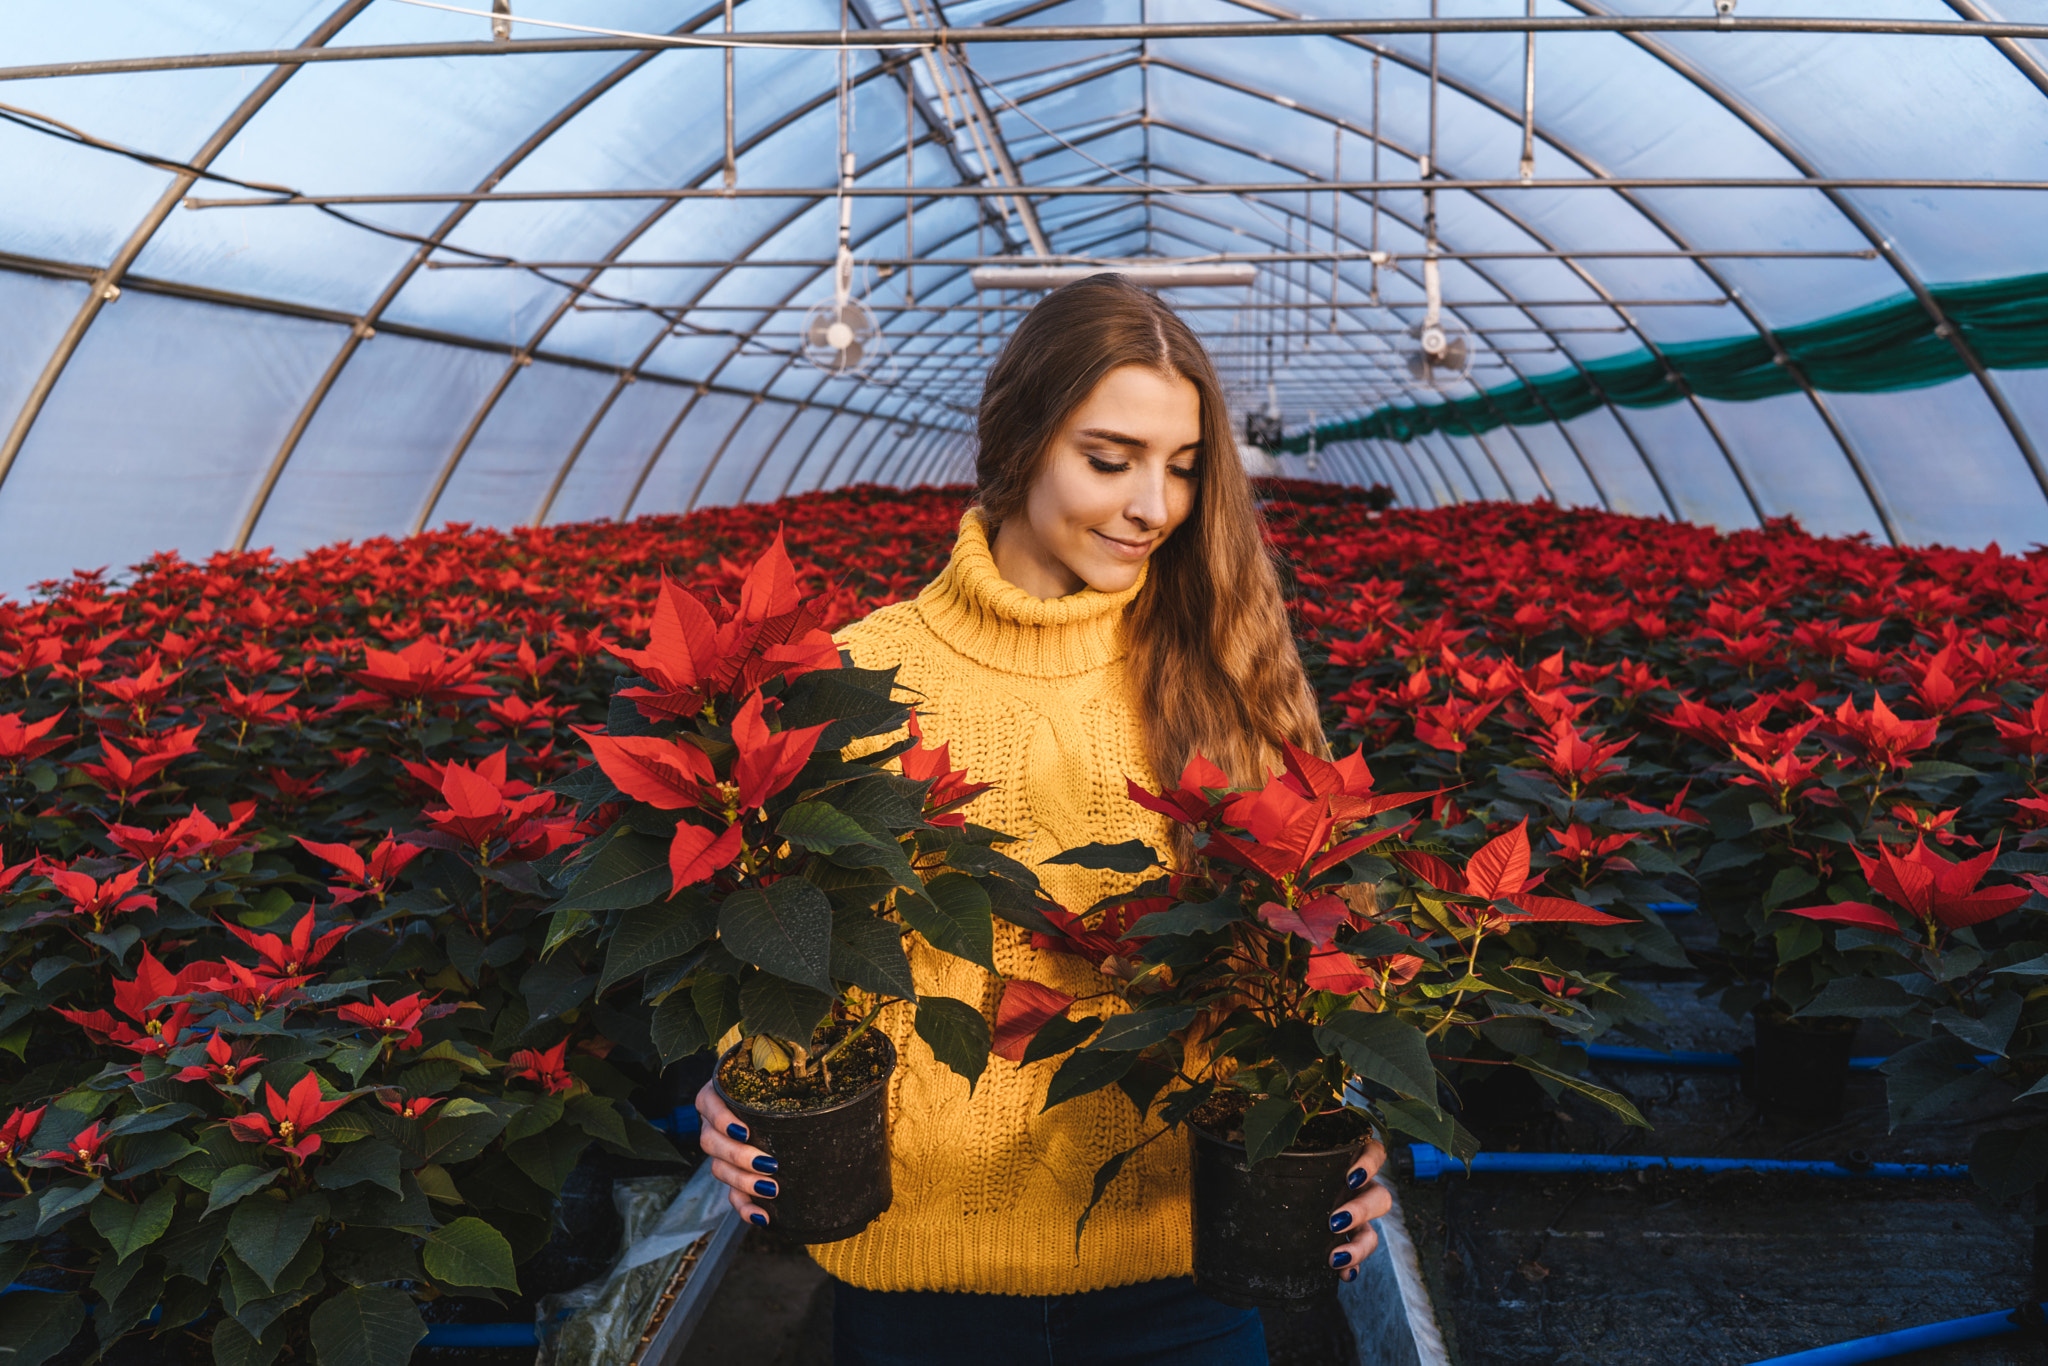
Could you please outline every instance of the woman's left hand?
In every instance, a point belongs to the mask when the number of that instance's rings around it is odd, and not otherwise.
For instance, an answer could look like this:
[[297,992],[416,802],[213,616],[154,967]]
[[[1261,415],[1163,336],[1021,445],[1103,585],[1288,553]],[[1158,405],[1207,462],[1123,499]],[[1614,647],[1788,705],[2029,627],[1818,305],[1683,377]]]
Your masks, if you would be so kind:
[[1331,1252],[1330,1264],[1347,1282],[1355,1278],[1360,1265],[1377,1247],[1378,1238],[1369,1221],[1389,1213],[1392,1207],[1391,1193],[1375,1180],[1387,1157],[1386,1148],[1375,1138],[1347,1174],[1347,1186],[1357,1193],[1330,1213],[1331,1233],[1344,1234],[1346,1240]]

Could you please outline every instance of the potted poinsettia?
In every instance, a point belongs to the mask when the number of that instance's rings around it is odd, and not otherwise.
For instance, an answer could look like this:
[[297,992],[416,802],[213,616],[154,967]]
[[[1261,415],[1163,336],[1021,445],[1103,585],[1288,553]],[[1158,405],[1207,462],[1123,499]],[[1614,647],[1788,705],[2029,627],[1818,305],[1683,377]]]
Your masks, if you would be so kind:
[[[1816,918],[1782,913],[1822,891],[1849,897],[1858,891],[1859,843],[1915,839],[1931,815],[1919,803],[1943,793],[1960,766],[1915,760],[1937,745],[1939,721],[1899,717],[1879,692],[1861,709],[1852,695],[1828,709],[1792,696],[1766,697],[1737,713],[1682,700],[1672,724],[1722,747],[1731,760],[1711,767],[1726,775],[1726,787],[1701,805],[1718,840],[1698,864],[1705,908],[1719,930],[1717,951],[1700,955],[1728,1013],[1752,1015],[1755,1033],[1752,1090],[1764,1113],[1808,1120],[1834,1119],[1842,1110],[1855,1031],[1867,1012],[1853,1008],[1855,985],[1871,972],[1870,946],[1855,935],[1825,934]],[[1806,720],[1774,729],[1770,718],[1781,703],[1808,711]]]
[[894,673],[846,667],[798,587],[779,537],[751,570],[733,607],[663,581],[646,650],[613,648],[638,673],[618,683],[606,729],[581,731],[595,762],[563,782],[589,812],[607,812],[612,824],[561,875],[570,884],[556,911],[551,943],[588,934],[605,953],[598,991],[641,1003],[657,1051],[667,1061],[725,1040],[714,1081],[757,1145],[772,1155],[788,1193],[777,1202],[777,1226],[812,1243],[851,1237],[890,1204],[886,1085],[898,1058],[877,1019],[893,1005],[915,1008],[915,1028],[940,1061],[974,1083],[986,1067],[990,1030],[972,1003],[917,992],[902,943],[908,934],[991,969],[995,911],[1037,926],[1035,877],[991,846],[1008,838],[951,814],[983,789],[949,767],[945,750],[924,749],[910,708],[893,697]]
[[[1195,1275],[1205,1293],[1244,1306],[1294,1305],[1325,1287],[1332,1240],[1326,1213],[1372,1132],[1398,1131],[1465,1157],[1478,1145],[1440,1103],[1439,1059],[1467,1055],[1481,1034],[1505,1048],[1511,1064],[1595,1097],[1634,1123],[1642,1122],[1625,1100],[1573,1076],[1555,1036],[1587,1015],[1574,996],[1600,991],[1604,980],[1546,962],[1532,926],[1550,923],[1612,924],[1616,919],[1582,903],[1537,892],[1525,823],[1496,836],[1459,868],[1450,855],[1407,845],[1397,809],[1437,794],[1378,792],[1361,753],[1329,762],[1289,747],[1284,771],[1257,788],[1234,788],[1220,770],[1198,756],[1173,789],[1156,795],[1132,783],[1130,796],[1187,831],[1194,857],[1124,896],[1060,920],[1059,946],[1096,958],[1128,1012],[1076,1019],[1072,1000],[1035,983],[1009,983],[997,1019],[997,1048],[1021,1063],[1067,1054],[1049,1080],[1049,1105],[1114,1084],[1161,1123],[1144,1143],[1187,1124],[1194,1134]],[[1142,844],[1072,850],[1054,860],[1132,872],[1164,861]],[[1135,1148],[1110,1159],[1095,1178],[1098,1201]]]
[[[2032,999],[2048,966],[2048,938],[2038,921],[2008,919],[2037,892],[2048,892],[2048,877],[2025,873],[2022,885],[1985,883],[2000,855],[1997,845],[1966,858],[1949,858],[1916,833],[1910,849],[1900,840],[1879,845],[1875,855],[1856,850],[1863,886],[1844,880],[1831,889],[1840,899],[1782,910],[1828,936],[1827,953],[1840,967],[1805,1009],[1823,1016],[1882,1019],[1915,1041],[1885,1063],[1893,1124],[1935,1117],[1974,1092],[1990,1095],[2015,1082],[2027,1096],[2048,1073],[2047,1060],[2033,1036],[2047,1019]],[[2048,1163],[2018,1149],[2010,1132],[1989,1135],[1972,1159],[1981,1183],[1998,1194],[2013,1194],[2048,1177]]]

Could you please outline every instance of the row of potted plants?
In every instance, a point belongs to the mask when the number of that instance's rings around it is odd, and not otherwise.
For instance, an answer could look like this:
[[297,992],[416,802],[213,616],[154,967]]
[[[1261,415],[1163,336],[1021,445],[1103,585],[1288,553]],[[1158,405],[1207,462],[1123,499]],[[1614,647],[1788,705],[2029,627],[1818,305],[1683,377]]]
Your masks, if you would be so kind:
[[[1916,1038],[1889,1066],[1895,1120],[1995,1092],[2029,1120],[2042,1063],[2030,989],[2048,950],[2032,937],[2030,840],[2040,669],[2037,559],[1813,541],[1784,524],[1735,535],[1542,507],[1382,514],[1366,498],[1300,484],[1267,491],[1332,730],[1365,746],[1335,762],[1300,753],[1262,787],[1237,792],[1202,762],[1141,801],[1185,827],[1196,857],[1170,872],[1142,845],[1068,851],[1065,861],[1155,876],[1124,899],[1061,908],[960,809],[981,789],[928,746],[888,676],[844,667],[824,632],[928,578],[959,511],[959,492],[870,490],[614,527],[433,536],[317,551],[299,560],[152,561],[120,588],[84,574],[0,615],[0,771],[0,1073],[10,1106],[0,1138],[21,1193],[0,1217],[10,1278],[58,1291],[0,1297],[0,1332],[48,1355],[141,1330],[252,1363],[309,1348],[321,1362],[403,1360],[420,1333],[415,1300],[526,1292],[564,1181],[588,1147],[654,1161],[674,1154],[643,1120],[666,1064],[737,1034],[716,1075],[790,1185],[777,1219],[815,1240],[854,1233],[888,1203],[882,1142],[890,1051],[874,1021],[908,1007],[934,1062],[974,1081],[989,1066],[1047,1066],[1054,1102],[1115,1085],[1164,1133],[1196,1131],[1204,1284],[1247,1304],[1289,1298],[1324,1282],[1322,1211],[1367,1126],[1471,1152],[1458,1102],[1485,1078],[1513,1072],[1635,1118],[1625,1099],[1586,1082],[1567,1040],[1653,1024],[1621,966],[1689,961],[1654,908],[1690,896],[1715,917],[1722,943],[1704,958],[1731,1008],[1771,1025],[1881,1016]],[[987,968],[999,918],[1103,967],[1099,1001],[1011,981],[993,1021],[965,1002],[917,996],[900,945],[910,933]],[[1979,1143],[1979,1180],[2012,1193],[2040,1179],[2025,1122]],[[1285,1208],[1291,1262],[1253,1214]]]
[[[1893,1124],[1924,1120],[1987,1101],[2010,1102],[2009,1124],[1977,1139],[1972,1174],[1993,1195],[2016,1196],[2048,1178],[2048,1146],[2039,1142],[2048,1048],[2037,990],[2048,942],[2033,894],[2047,866],[2039,762],[2048,749],[2048,656],[2042,650],[2048,557],[1935,547],[1901,548],[1808,537],[1787,521],[1739,533],[1543,506],[1475,505],[1426,513],[1384,512],[1298,485],[1271,507],[1299,570],[1300,610],[1331,726],[1365,739],[1378,762],[1457,786],[1421,829],[1453,844],[1527,816],[1541,867],[1574,898],[1628,917],[1628,927],[1579,931],[1588,952],[1701,968],[1730,1015],[1754,1017],[1761,1099],[1799,1118],[1839,1114],[1852,1034],[1861,1020],[1881,1020],[1911,1041],[1884,1065]],[[1679,950],[1657,907],[1692,902],[1711,920],[1717,943]]]

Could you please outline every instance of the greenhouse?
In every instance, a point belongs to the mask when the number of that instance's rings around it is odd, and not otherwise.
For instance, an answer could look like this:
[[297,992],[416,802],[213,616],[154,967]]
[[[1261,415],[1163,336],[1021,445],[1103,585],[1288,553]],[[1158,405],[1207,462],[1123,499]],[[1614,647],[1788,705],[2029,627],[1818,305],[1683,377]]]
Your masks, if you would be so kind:
[[0,903],[0,1340],[22,1366],[1025,1362],[1524,1363],[2021,1362],[2048,1330],[2048,7],[2015,0],[705,0],[43,1],[0,29]]

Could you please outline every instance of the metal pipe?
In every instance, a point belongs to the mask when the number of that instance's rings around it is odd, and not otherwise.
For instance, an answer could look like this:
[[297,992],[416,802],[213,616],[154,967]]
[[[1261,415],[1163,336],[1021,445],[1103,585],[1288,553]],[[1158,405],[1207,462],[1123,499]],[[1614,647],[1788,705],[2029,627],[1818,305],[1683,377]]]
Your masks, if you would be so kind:
[[[916,266],[1009,268],[1041,272],[1066,264],[1130,272],[1167,272],[1187,267],[1308,261],[1359,262],[1392,269],[1403,260],[1420,259],[1377,250],[1206,253],[1186,258],[1117,258],[1059,254],[1041,260],[1012,256],[935,257],[931,256],[860,257],[860,264],[894,270]],[[1875,260],[1879,255],[1874,249],[1812,250],[1786,249],[1527,249],[1435,253],[1437,260],[1587,260],[1812,259]],[[429,270],[541,269],[686,270],[737,268],[828,269],[835,263],[831,258],[559,260],[508,259],[429,261]],[[1244,285],[1252,282],[1248,271],[1243,278],[1213,278],[1197,273],[1186,282],[1187,287]],[[988,289],[1025,287],[1005,283],[975,286]]]
[[[1482,1152],[1470,1159],[1470,1173],[1614,1173],[1640,1171],[1748,1172],[1818,1176],[1833,1179],[1923,1179],[1966,1180],[1969,1174],[1967,1164],[1846,1163],[1819,1161],[1558,1153]],[[1466,1164],[1429,1144],[1415,1144],[1408,1146],[1415,1180],[1429,1181],[1468,1170]]]
[[[1426,191],[1747,189],[1838,190],[2001,190],[2036,192],[2048,190],[2048,180],[1976,179],[1921,177],[1627,177],[1590,179],[1438,178],[1426,184],[1413,179],[1340,181],[1144,183],[1096,182],[1026,187],[1033,198],[1170,195],[1177,196],[1295,194],[1307,188],[1353,194]],[[716,185],[672,188],[596,188],[580,190],[468,191],[218,197],[186,196],[181,205],[190,210],[431,203],[723,199],[734,198],[830,198],[839,193],[836,187],[742,187],[730,192]],[[918,193],[931,198],[1012,198],[1018,192],[1002,185],[927,186]],[[855,198],[898,198],[902,188],[888,185],[856,185],[844,192]]]
[[1048,290],[1105,272],[1119,273],[1135,284],[1150,288],[1194,287],[1240,287],[1250,285],[1257,276],[1256,266],[1248,262],[1155,263],[1145,261],[1065,266],[976,266],[970,276],[975,290],[1017,289],[1022,290]]
[[[912,35],[903,30],[813,30],[753,32],[738,38],[594,35],[556,39],[368,45],[340,48],[296,48],[49,63],[0,68],[0,81],[314,62],[436,59],[458,57],[727,47],[923,49],[970,43],[1127,42],[1203,38],[1219,39],[1552,33],[1801,33],[2048,41],[2048,24],[2023,22],[1757,16],[1574,16],[1549,17],[1356,19],[1349,18],[1077,25],[941,26]],[[522,17],[520,22],[537,27],[561,26]]]

